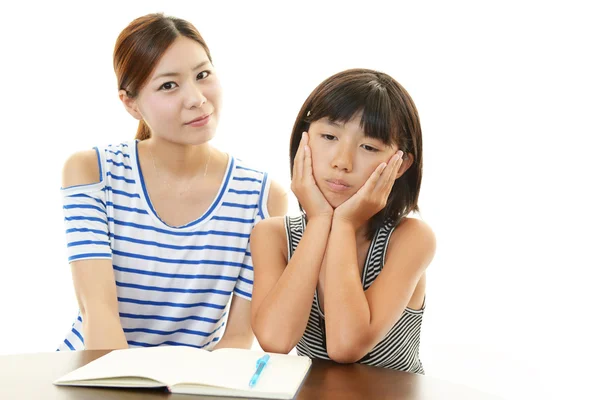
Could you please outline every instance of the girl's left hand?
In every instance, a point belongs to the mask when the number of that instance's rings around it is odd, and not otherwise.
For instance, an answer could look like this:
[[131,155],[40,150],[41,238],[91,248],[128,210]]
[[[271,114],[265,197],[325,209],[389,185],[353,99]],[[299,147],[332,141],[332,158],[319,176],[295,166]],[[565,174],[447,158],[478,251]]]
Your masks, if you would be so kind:
[[396,175],[402,164],[402,156],[403,152],[399,151],[393,155],[387,164],[383,163],[378,166],[365,183],[357,192],[334,210],[334,219],[338,218],[350,222],[356,231],[374,215],[385,207],[390,193],[396,178]]

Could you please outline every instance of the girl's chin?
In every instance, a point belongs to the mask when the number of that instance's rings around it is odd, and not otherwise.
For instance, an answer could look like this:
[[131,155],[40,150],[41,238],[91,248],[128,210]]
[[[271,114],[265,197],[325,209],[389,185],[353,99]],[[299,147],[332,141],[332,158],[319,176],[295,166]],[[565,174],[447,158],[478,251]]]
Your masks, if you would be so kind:
[[330,196],[326,196],[327,201],[334,210],[338,207],[342,205],[348,198],[347,196],[334,196],[336,197]]

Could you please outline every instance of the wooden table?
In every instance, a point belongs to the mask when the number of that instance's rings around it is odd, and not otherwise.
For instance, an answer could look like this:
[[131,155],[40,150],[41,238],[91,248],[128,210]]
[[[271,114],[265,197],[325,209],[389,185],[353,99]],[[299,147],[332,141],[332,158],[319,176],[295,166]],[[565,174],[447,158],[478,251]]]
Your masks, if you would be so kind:
[[[343,365],[321,360],[314,360],[311,369],[296,398],[300,400],[311,399],[367,399],[371,400],[390,399],[421,400],[494,400],[499,398],[466,387],[425,376],[355,364]],[[0,399],[40,399],[71,400],[122,399],[127,400],[168,398],[174,400],[189,400],[198,398],[220,400],[225,397],[214,397],[183,395],[173,395],[159,390],[134,389],[58,387],[51,384],[55,379],[104,355],[107,351],[59,352],[0,356]]]

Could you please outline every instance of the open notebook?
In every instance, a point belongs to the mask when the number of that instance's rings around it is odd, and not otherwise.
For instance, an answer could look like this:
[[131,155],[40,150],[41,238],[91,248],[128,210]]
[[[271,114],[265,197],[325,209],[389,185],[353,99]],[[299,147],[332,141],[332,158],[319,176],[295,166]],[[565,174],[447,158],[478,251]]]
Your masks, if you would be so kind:
[[168,346],[115,350],[64,376],[55,381],[54,385],[79,386],[140,388],[167,387],[170,392],[175,393],[221,396],[284,399],[292,399],[302,383],[311,365],[311,359],[307,357],[281,354],[270,354],[270,358],[255,386],[249,387],[250,380],[256,369],[256,362],[265,353],[257,351],[223,348],[211,352],[190,347]]

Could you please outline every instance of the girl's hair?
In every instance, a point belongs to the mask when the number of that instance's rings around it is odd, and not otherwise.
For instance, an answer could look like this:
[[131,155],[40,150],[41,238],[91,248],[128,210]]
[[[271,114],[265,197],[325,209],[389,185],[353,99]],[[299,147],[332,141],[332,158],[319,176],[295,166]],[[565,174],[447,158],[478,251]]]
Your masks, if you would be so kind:
[[293,174],[293,164],[303,132],[308,130],[311,123],[325,117],[332,121],[345,123],[362,112],[360,125],[367,137],[379,139],[387,145],[395,144],[405,155],[412,154],[414,159],[412,164],[394,184],[385,207],[368,221],[367,237],[371,240],[377,229],[388,221],[396,224],[412,211],[419,211],[418,200],[422,176],[422,143],[421,128],[417,110],[409,94],[400,84],[387,74],[369,69],[350,69],[333,75],[320,84],[308,97],[299,112],[292,131],[290,142],[290,170]]
[[[212,59],[207,45],[197,29],[190,23],[184,20],[159,13],[145,15],[134,20],[118,35],[113,54],[113,64],[118,83],[119,90],[125,90],[129,97],[134,98],[138,95],[140,90],[148,80],[161,57],[178,37],[183,36],[198,42],[204,49],[211,63]],[[150,138],[150,129],[144,121],[140,121],[136,137],[139,141]]]

